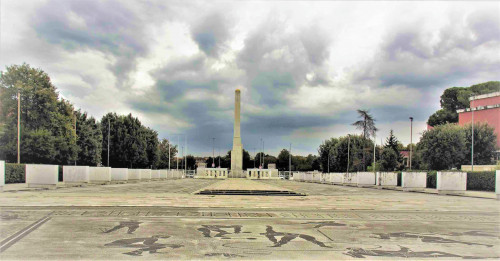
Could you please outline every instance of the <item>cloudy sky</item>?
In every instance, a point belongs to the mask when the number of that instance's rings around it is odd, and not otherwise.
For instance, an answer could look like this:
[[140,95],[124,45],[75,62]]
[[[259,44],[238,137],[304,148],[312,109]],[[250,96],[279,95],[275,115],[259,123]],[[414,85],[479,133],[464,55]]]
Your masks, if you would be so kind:
[[3,71],[6,66],[25,62],[47,72],[62,96],[98,119],[108,111],[138,116],[144,124],[158,131],[160,138],[168,138],[175,134],[187,135],[189,152],[198,155],[210,155],[212,151],[212,138],[216,138],[216,147],[224,153],[232,148],[234,91],[239,87],[242,92],[242,139],[244,148],[251,152],[260,146],[260,138],[265,139],[265,151],[276,154],[291,143],[293,152],[301,154],[316,154],[319,143],[328,138],[359,132],[350,124],[357,120],[356,108],[369,109],[376,120],[378,144],[393,128],[397,137],[406,145],[410,139],[409,117],[414,116],[414,141],[425,131],[427,117],[439,108],[439,97],[444,89],[454,86],[465,86],[497,79],[500,74],[500,2],[302,2],[298,1],[258,2],[132,1],[93,1],[89,0],[41,1],[0,0],[0,65]]

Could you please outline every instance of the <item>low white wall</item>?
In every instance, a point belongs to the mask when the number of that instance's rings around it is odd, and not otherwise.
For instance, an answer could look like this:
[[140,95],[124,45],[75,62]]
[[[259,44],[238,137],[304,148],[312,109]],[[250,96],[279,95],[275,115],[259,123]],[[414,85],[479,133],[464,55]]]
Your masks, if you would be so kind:
[[167,179],[168,171],[166,170],[160,170],[160,179]]
[[151,179],[160,179],[160,170],[151,170]]
[[3,189],[4,184],[5,186],[5,161],[0,161],[0,191],[4,190]]
[[344,173],[330,173],[330,182],[336,184],[341,184],[343,181]]
[[151,180],[151,169],[141,169],[140,172],[140,179],[143,180]]
[[109,167],[90,167],[89,178],[89,182],[110,182],[111,180],[111,168]]
[[128,179],[128,169],[126,168],[111,168],[111,181],[127,181]]
[[397,179],[398,173],[392,172],[377,172],[376,175],[376,185],[379,186],[397,186]]
[[437,184],[436,186],[438,191],[464,191],[466,190],[467,178],[467,173],[465,172],[437,172]]
[[360,185],[375,185],[375,173],[371,172],[358,172],[357,175],[357,184]]
[[141,174],[140,169],[128,169],[128,180],[140,180],[141,178]]
[[58,181],[58,165],[33,164],[26,164],[26,182],[28,185],[28,187],[34,187],[42,185],[56,186]]
[[353,172],[349,172],[351,173],[343,173],[343,179],[342,183],[345,184],[357,184],[357,173]]
[[426,188],[427,178],[427,173],[425,172],[402,172],[401,183],[402,187],[405,188]]
[[63,181],[66,183],[88,183],[89,181],[90,170],[89,166],[63,166]]

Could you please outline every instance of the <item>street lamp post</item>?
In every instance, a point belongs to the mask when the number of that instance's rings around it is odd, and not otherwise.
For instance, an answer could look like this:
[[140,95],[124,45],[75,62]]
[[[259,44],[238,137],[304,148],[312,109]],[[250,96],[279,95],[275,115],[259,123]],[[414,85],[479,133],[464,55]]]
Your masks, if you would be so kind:
[[474,132],[474,105],[473,107],[474,100],[474,96],[472,96],[471,106],[472,122],[471,126],[472,130],[471,135],[472,139],[471,146],[471,171],[474,171],[473,167],[474,167]]
[[350,149],[350,134],[348,134],[348,153],[347,157],[348,155],[347,168],[347,173],[349,173],[349,165]]
[[408,118],[410,119],[410,145],[409,162],[409,166],[411,172],[412,169],[412,127],[413,117]]
[[17,98],[18,104],[18,105],[17,130],[17,163],[20,164],[20,91],[18,86]]
[[215,138],[212,138],[213,142],[213,159],[212,168],[215,167],[214,149],[215,145]]
[[110,147],[110,120],[108,117],[108,135],[107,139],[108,137],[107,146],[107,164],[108,168],[110,166],[109,163]]
[[293,144],[290,143],[289,159],[289,177],[291,174],[291,145]]

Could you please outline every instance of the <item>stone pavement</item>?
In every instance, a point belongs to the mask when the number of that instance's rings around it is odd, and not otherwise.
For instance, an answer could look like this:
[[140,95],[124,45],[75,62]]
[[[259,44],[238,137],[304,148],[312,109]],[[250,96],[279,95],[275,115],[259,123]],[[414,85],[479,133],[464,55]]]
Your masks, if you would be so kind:
[[[474,198],[349,187],[276,180],[246,182],[242,180],[231,181],[184,179],[152,182],[28,191],[11,190],[0,195],[0,260],[121,260],[236,259],[289,260],[382,259],[400,259],[404,258],[434,260],[479,259],[483,258],[500,259],[500,203],[491,199]],[[249,186],[285,189],[308,195],[296,197],[246,196],[216,196],[194,195],[195,192],[208,187],[249,189]]]

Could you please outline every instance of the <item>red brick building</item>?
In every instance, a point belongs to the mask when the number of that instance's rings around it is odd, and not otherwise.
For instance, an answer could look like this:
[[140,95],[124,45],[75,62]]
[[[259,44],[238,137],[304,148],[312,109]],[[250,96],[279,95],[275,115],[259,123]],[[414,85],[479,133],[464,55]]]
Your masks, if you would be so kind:
[[492,127],[497,136],[497,149],[500,149],[500,92],[491,93],[482,95],[478,95],[470,98],[470,108],[459,110],[457,110],[459,116],[459,120],[458,124],[462,126],[468,124],[472,122],[472,114],[474,119],[474,123],[486,123]]

